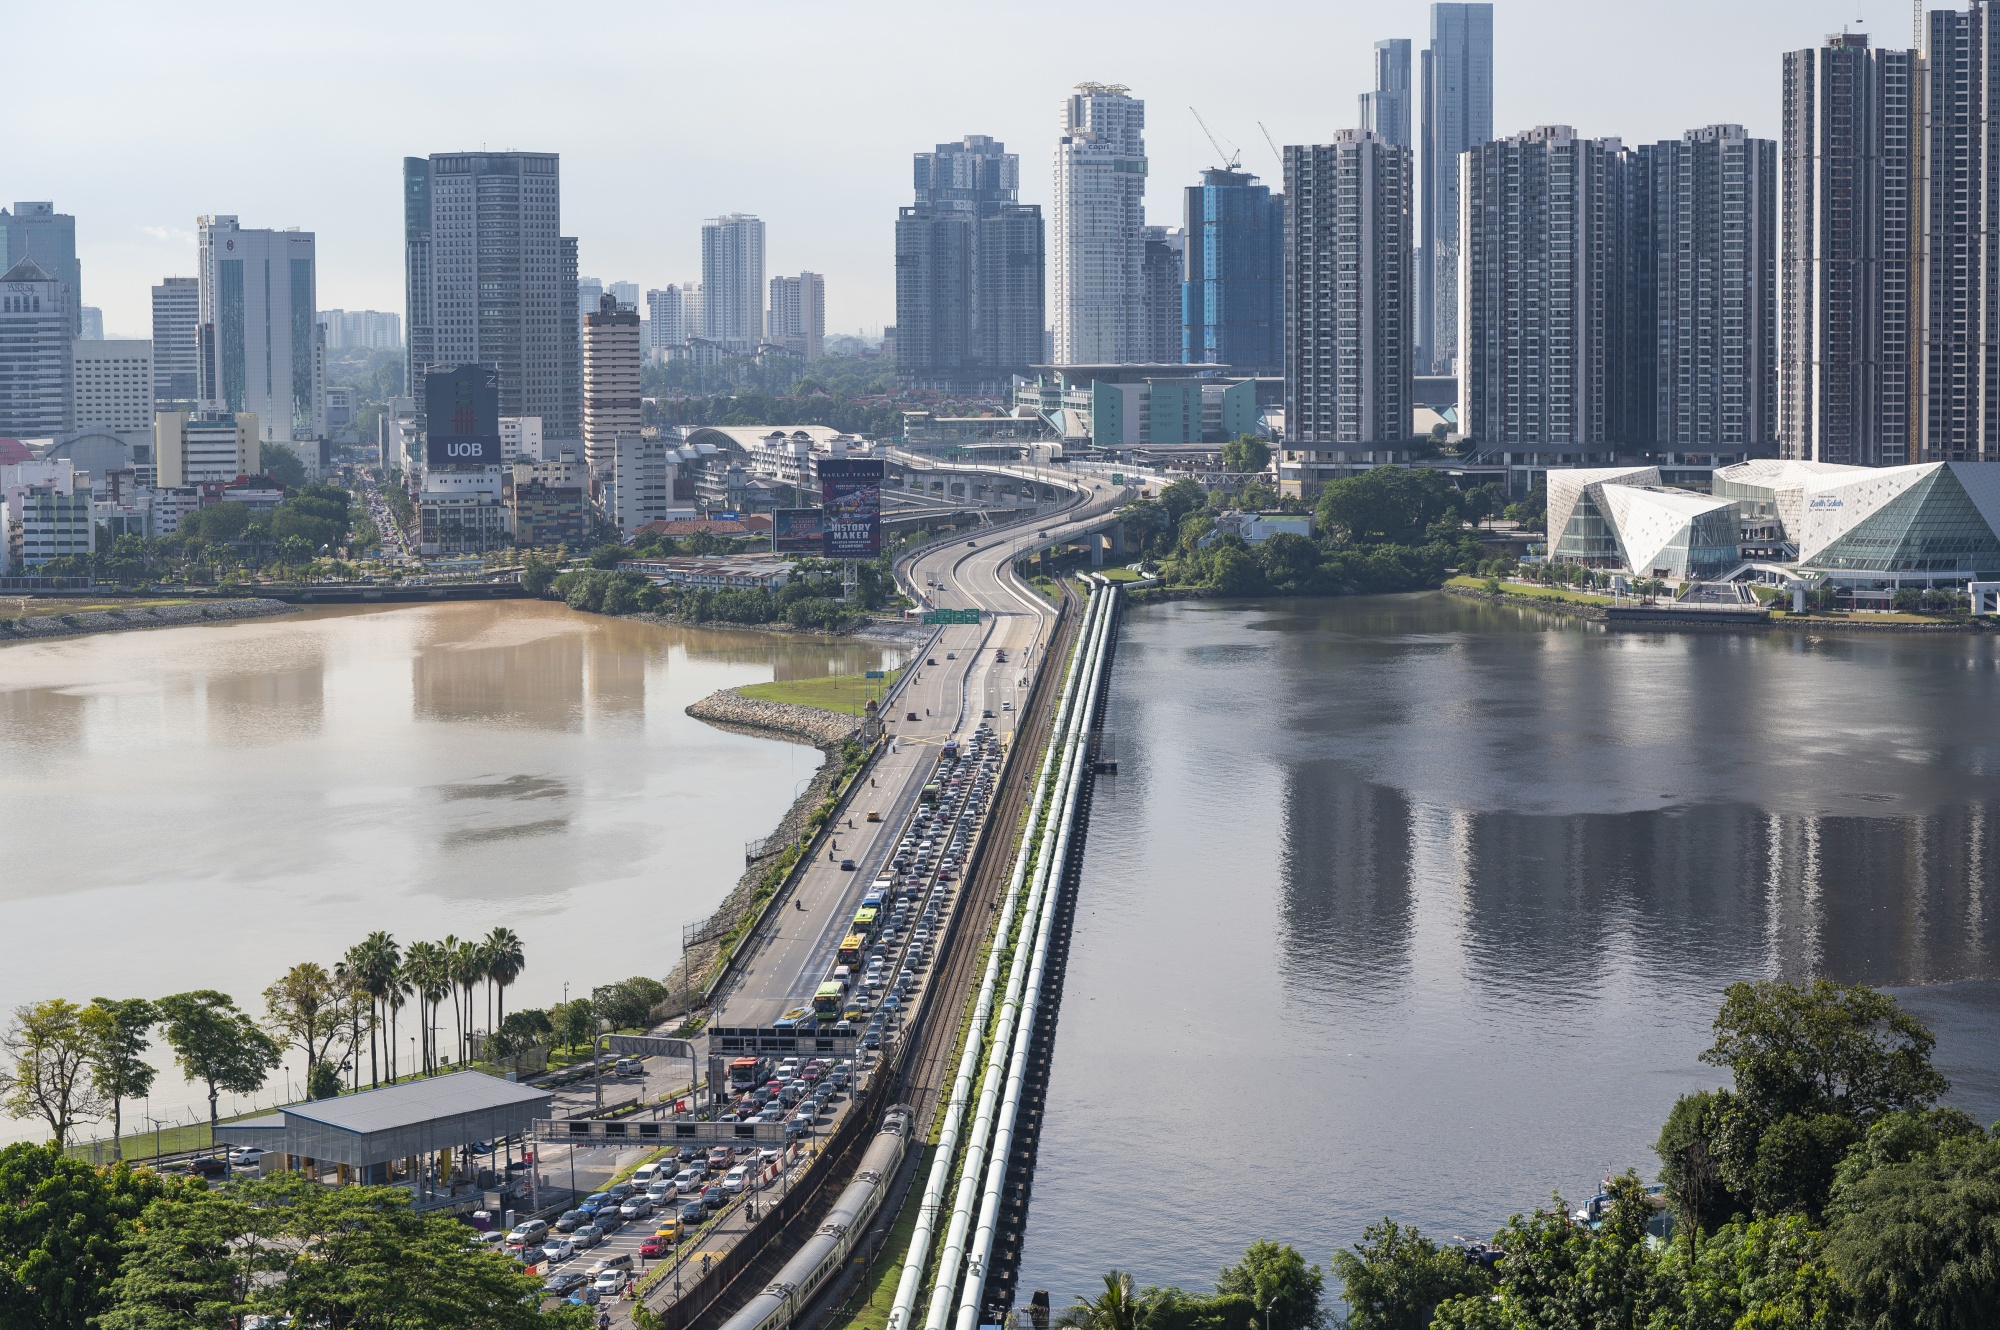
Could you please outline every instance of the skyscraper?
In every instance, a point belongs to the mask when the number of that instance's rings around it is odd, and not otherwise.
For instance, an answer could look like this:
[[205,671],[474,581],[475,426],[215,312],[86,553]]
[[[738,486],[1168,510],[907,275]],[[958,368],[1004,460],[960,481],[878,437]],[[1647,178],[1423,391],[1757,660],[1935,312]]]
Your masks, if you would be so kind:
[[617,463],[619,440],[639,437],[642,426],[640,319],[637,311],[607,294],[600,297],[599,310],[586,316],[583,364],[583,427],[585,458],[594,477],[609,476]]
[[1458,341],[1459,205],[1460,153],[1493,137],[1492,12],[1491,3],[1434,3],[1431,10],[1431,37],[1421,62],[1422,138],[1418,239],[1425,265],[1419,274],[1417,343],[1420,359],[1428,360],[1430,372],[1451,374]]
[[685,343],[688,333],[684,320],[683,292],[678,285],[670,285],[662,289],[653,289],[646,292],[649,344],[646,351],[658,353]]
[[196,409],[200,394],[199,379],[199,278],[190,277],[168,277],[151,289],[155,400],[158,411],[190,411]]
[[1393,146],[1411,147],[1411,41],[1405,37],[1376,41],[1374,48],[1375,85],[1372,91],[1360,95],[1360,128],[1377,134]]
[[764,338],[765,254],[765,225],[758,217],[737,212],[703,222],[702,235],[703,334],[736,354],[750,354]]
[[1042,359],[1045,304],[1044,222],[1039,206],[1018,204],[1019,157],[986,135],[966,135],[961,142],[937,144],[935,151],[914,155],[914,205],[899,209],[896,225],[896,331],[894,350],[898,376],[905,384],[924,387],[995,388]]
[[1724,124],[1688,131],[1680,139],[1640,147],[1633,158],[1635,203],[1641,191],[1651,202],[1650,233],[1640,239],[1647,252],[1634,255],[1632,324],[1635,344],[1654,370],[1653,424],[1646,442],[1663,447],[1726,447],[1763,451],[1777,439],[1777,144],[1748,136],[1742,126]]
[[[1921,251],[1913,211],[1918,204],[1918,129],[1913,102],[1917,61],[1913,51],[1869,49],[1865,34],[1831,34],[1821,47],[1785,53],[1783,64],[1779,393],[1780,452],[1786,458],[1863,465],[1897,465],[1910,461],[1919,419],[1913,389],[1919,371],[1916,264]],[[1971,275],[1939,267],[1948,289],[1969,290]]]
[[301,230],[243,229],[234,215],[199,217],[197,226],[200,336],[200,396],[211,410],[255,414],[265,442],[311,441],[324,437],[323,357],[316,317],[315,235]]
[[1203,172],[1202,183],[1185,191],[1186,280],[1182,300],[1180,362],[1230,364],[1238,373],[1269,375],[1283,373],[1285,197],[1274,194],[1251,173],[1217,167]]
[[551,439],[575,439],[580,427],[581,348],[577,325],[575,240],[560,234],[560,173],[556,153],[440,153],[404,159],[409,382],[417,393],[427,368],[479,364],[498,372],[501,415],[540,417]]
[[1187,232],[1179,228],[1145,226],[1141,281],[1141,343],[1134,358],[1144,363],[1173,364],[1181,363],[1182,345],[1183,289],[1187,278],[1186,255]]
[[1408,446],[1413,410],[1411,331],[1411,152],[1368,130],[1342,130],[1331,144],[1285,147],[1285,381],[1287,446],[1303,445],[1306,463],[1349,460],[1345,451],[1323,460],[1316,445],[1358,445],[1370,453]]
[[0,278],[0,436],[19,438],[54,438],[74,429],[73,342],[69,284],[52,276],[31,258],[24,257],[10,265]]
[[1459,427],[1483,448],[1552,452],[1575,461],[1604,459],[1608,446],[1650,433],[1654,400],[1633,369],[1634,337],[1644,331],[1629,309],[1636,261],[1627,238],[1627,156],[1617,139],[1584,139],[1567,126],[1543,126],[1497,141],[1472,145],[1461,159],[1460,197],[1462,317],[1458,325]]
[[1055,361],[1062,364],[1122,363],[1142,359],[1146,350],[1142,280],[1145,249],[1144,191],[1145,187],[1144,105],[1123,86],[1083,82],[1065,102],[1064,127],[1055,152],[1051,290]]
[[770,301],[767,316],[768,339],[810,362],[821,358],[825,326],[824,279],[820,274],[805,272],[796,277],[778,276],[770,280]]
[[1995,93],[2000,91],[2000,60],[1993,51],[1992,6],[1975,2],[1967,11],[1935,9],[1928,14],[1923,212],[1925,268],[1923,284],[1921,450],[1911,461],[2000,461],[2000,288],[2000,231],[1995,228],[1994,197],[2000,186],[2000,125],[1996,125]]
[[11,210],[0,208],[0,272],[6,272],[24,259],[32,259],[52,279],[66,287],[72,336],[82,336],[83,324],[80,267],[76,251],[75,216],[57,213],[51,201],[16,202]]

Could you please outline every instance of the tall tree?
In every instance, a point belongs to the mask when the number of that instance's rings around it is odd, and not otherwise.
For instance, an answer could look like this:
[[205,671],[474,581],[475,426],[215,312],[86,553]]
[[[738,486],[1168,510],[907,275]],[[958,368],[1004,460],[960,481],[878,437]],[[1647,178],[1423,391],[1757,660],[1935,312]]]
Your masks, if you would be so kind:
[[81,1019],[89,1044],[88,1057],[93,1086],[110,1103],[113,1126],[114,1159],[122,1160],[122,1100],[147,1095],[157,1072],[145,1056],[150,1028],[161,1019],[157,1007],[143,999],[115,1000],[99,997],[83,1010]]
[[1095,1298],[1080,1298],[1057,1316],[1054,1324],[1062,1330],[1145,1330],[1150,1320],[1151,1304],[1137,1291],[1130,1273],[1113,1269],[1103,1276],[1104,1291]]
[[1318,1265],[1308,1266],[1299,1252],[1289,1245],[1259,1240],[1250,1245],[1239,1262],[1222,1270],[1215,1286],[1218,1295],[1238,1294],[1250,1297],[1263,1313],[1263,1330],[1309,1330],[1319,1322],[1323,1277]]
[[197,990],[161,998],[156,1004],[165,1019],[165,1036],[188,1080],[206,1084],[212,1135],[219,1125],[219,1093],[225,1090],[238,1095],[256,1093],[282,1061],[282,1048],[225,994],[212,990]]
[[380,1064],[378,1060],[378,1033],[382,1020],[382,1006],[390,987],[394,984],[401,961],[399,949],[390,934],[379,930],[372,933],[350,952],[355,961],[358,982],[369,998],[371,1084],[380,1085]]
[[499,991],[498,1021],[489,1028],[497,1029],[504,1024],[506,1016],[504,1002],[505,989],[517,981],[525,968],[525,956],[523,942],[512,930],[504,927],[495,927],[486,938],[488,976]]
[[317,1064],[326,1058],[333,1044],[340,1038],[347,1020],[341,986],[317,962],[299,962],[264,991],[269,1028],[305,1056],[307,1081],[310,1085]]
[[1841,986],[1821,978],[1810,985],[1779,982],[1739,982],[1729,987],[1714,1023],[1715,1044],[1701,1054],[1702,1061],[1731,1070],[1738,1098],[1752,1114],[1772,1122],[1792,1113],[1805,1117],[1833,1113],[1864,1127],[1884,1113],[1928,1106],[1950,1087],[1929,1062],[1936,1037],[1922,1023],[1901,1010],[1894,997],[1863,985]]
[[1436,1243],[1412,1227],[1407,1229],[1387,1218],[1364,1229],[1363,1241],[1333,1254],[1331,1267],[1343,1286],[1343,1295],[1349,1307],[1347,1330],[1429,1330],[1438,1305],[1456,1297],[1480,1296],[1490,1291],[1492,1279],[1462,1251]]
[[41,1117],[49,1126],[55,1145],[66,1145],[71,1130],[77,1123],[101,1118],[106,1104],[89,1077],[92,1042],[82,1020],[83,1009],[61,998],[20,1006],[0,1043],[11,1065],[0,1073],[0,1085],[7,1113],[14,1118]]

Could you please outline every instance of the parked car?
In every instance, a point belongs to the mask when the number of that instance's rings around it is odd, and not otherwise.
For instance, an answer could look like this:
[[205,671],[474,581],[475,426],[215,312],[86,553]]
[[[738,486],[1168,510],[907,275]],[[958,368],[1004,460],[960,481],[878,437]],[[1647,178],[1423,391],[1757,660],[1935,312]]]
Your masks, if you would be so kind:
[[508,1233],[506,1245],[512,1248],[521,1248],[541,1242],[550,1230],[547,1221],[536,1219],[522,1222]]
[[230,1150],[228,1154],[228,1162],[232,1167],[249,1168],[258,1167],[265,1152],[261,1148],[248,1147]]

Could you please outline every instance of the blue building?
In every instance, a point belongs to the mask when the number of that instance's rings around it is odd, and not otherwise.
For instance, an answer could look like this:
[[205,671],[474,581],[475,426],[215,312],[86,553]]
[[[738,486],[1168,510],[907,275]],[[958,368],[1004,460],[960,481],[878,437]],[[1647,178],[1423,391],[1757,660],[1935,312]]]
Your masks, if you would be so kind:
[[1187,279],[1182,290],[1182,362],[1229,365],[1239,375],[1268,375],[1283,373],[1284,200],[1246,171],[1214,167],[1203,172],[1203,183],[1186,189],[1185,222]]

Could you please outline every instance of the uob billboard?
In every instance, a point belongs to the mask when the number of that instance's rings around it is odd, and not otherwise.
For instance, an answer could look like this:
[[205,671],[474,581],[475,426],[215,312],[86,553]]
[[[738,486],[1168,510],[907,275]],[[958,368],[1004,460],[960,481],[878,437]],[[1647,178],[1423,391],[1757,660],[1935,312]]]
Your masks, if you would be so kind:
[[502,461],[499,427],[497,373],[482,366],[470,365],[425,373],[425,404],[427,423],[426,461],[428,466],[449,466],[498,464]]

